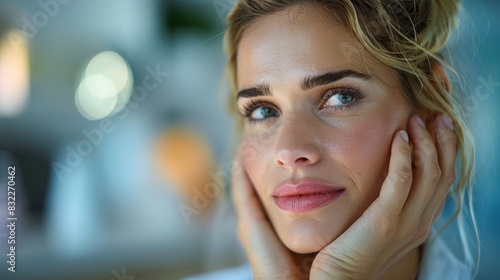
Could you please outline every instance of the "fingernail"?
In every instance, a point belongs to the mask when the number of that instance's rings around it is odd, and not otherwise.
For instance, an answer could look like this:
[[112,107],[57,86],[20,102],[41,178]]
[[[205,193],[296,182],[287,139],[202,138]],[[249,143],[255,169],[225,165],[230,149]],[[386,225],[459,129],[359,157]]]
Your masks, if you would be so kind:
[[416,115],[414,115],[415,119],[417,122],[422,128],[426,128],[424,121],[422,120],[420,116]]
[[454,128],[453,122],[452,121],[446,114],[442,114],[441,117],[442,120],[445,125],[451,130],[455,129]]
[[406,131],[405,130],[401,130],[400,133],[401,137],[405,140],[405,142],[409,143],[409,137]]

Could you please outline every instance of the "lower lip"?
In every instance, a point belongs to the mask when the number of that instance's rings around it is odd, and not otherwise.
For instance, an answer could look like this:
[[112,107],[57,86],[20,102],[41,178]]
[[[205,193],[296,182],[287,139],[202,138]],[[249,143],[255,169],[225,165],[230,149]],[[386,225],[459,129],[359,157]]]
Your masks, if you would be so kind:
[[323,193],[320,193],[308,195],[292,196],[274,197],[274,201],[279,208],[286,211],[297,213],[310,211],[327,205],[333,202],[339,198],[344,192],[344,190],[339,191]]

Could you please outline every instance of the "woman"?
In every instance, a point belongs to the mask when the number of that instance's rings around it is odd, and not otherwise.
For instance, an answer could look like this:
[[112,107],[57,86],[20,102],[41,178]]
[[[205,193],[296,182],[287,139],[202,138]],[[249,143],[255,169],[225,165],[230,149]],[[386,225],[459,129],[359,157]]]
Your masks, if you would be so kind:
[[[449,194],[456,198],[456,214],[462,211],[464,194],[471,178],[473,162],[472,143],[445,70],[446,65],[441,53],[454,25],[459,3],[454,0],[433,1],[379,0],[240,0],[229,17],[226,36],[230,75],[233,87],[232,101],[242,128],[242,140],[236,161],[243,168],[233,174],[233,196],[239,220],[238,234],[248,257],[249,265],[212,275],[218,279],[309,279],[471,279],[471,270],[451,254],[442,241],[429,238],[432,225],[440,213]],[[460,172],[455,175],[457,151],[461,158]]]

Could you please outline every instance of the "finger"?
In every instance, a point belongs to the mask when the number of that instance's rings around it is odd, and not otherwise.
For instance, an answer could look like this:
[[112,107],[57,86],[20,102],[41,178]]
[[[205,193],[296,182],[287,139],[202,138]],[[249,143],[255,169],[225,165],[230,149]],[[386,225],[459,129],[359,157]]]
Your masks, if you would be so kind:
[[457,153],[457,138],[451,120],[446,116],[440,115],[436,117],[435,133],[437,145],[438,159],[442,171],[442,175],[428,208],[424,214],[424,216],[431,216],[433,220],[435,220],[443,208],[439,206],[436,212],[437,205],[443,205],[447,197],[450,188],[455,180],[455,172]]
[[[236,163],[239,167],[237,171],[233,172],[232,183],[233,190],[232,197],[236,208],[238,219],[238,235],[254,272],[259,275],[273,275],[280,271],[286,271],[293,267],[293,262],[290,258],[289,254],[276,235],[271,225],[268,221],[262,206],[242,163],[237,156]],[[268,271],[271,266],[276,271]],[[262,279],[272,278],[267,276]]]
[[422,120],[416,114],[410,118],[408,127],[411,141],[414,143],[413,158],[413,172],[414,178],[413,182],[404,211],[408,213],[416,219],[409,221],[414,222],[422,217],[422,214],[430,202],[434,194],[439,181],[441,177],[441,170],[439,165],[436,147],[431,135],[427,130]]
[[[382,185],[379,196],[357,220],[342,234],[333,242],[323,248],[318,254],[313,264],[311,275],[323,277],[317,279],[343,279],[342,275],[335,275],[336,269],[343,272],[350,268],[357,273],[362,273],[367,266],[342,266],[352,261],[356,262],[367,258],[373,261],[385,263],[390,257],[381,253],[389,248],[394,239],[398,239],[400,215],[411,188],[413,179],[411,161],[411,150],[408,139],[407,131],[401,130],[396,132],[392,140],[391,153],[388,174]],[[395,261],[410,249],[398,246]]]
[[253,244],[252,246],[247,246],[250,248],[257,249],[261,244],[263,240],[274,237],[275,235],[271,226],[267,219],[265,212],[256,193],[241,161],[237,157],[236,161],[241,167],[239,171],[233,173],[232,183],[233,189],[233,200],[236,208],[238,220],[238,233],[244,245]]
[[441,187],[438,189],[442,192],[447,193],[450,187],[456,179],[455,172],[457,153],[457,137],[452,124],[451,120],[447,116],[443,115],[439,115],[436,119],[436,136],[438,145],[437,146],[439,162],[442,171],[442,175],[439,184]]
[[388,174],[382,185],[379,198],[377,200],[385,213],[392,214],[396,213],[399,214],[404,205],[411,187],[413,179],[411,163],[411,149],[408,140],[408,135],[406,131],[400,129],[393,138],[389,168]]
[[[233,173],[232,180],[232,197],[236,209],[238,221],[238,234],[243,245],[248,252],[249,258],[251,254],[252,237],[259,239],[259,221],[261,222],[265,217],[258,200],[252,188],[251,183],[241,162],[237,155],[236,162],[239,168]],[[253,234],[249,234],[250,231],[256,231]]]
[[236,209],[238,219],[241,223],[241,221],[250,222],[254,220],[261,220],[266,218],[264,213],[260,206],[260,202],[257,196],[254,191],[244,167],[241,161],[238,156],[235,161],[238,167],[236,171],[232,174],[232,196],[234,204]]

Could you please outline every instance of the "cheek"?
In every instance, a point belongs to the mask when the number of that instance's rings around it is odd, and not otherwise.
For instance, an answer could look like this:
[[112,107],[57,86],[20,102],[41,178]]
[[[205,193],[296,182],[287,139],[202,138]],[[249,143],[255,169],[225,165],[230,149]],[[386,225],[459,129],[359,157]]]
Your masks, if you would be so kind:
[[343,166],[356,187],[356,189],[361,196],[374,198],[378,195],[381,185],[387,174],[393,137],[396,131],[400,129],[405,129],[407,117],[410,111],[402,111],[398,112],[390,112],[374,116],[356,120],[356,123],[346,126],[336,133],[339,140],[335,145],[331,145],[329,149],[333,154],[331,158],[336,158]]
[[[271,158],[267,158],[266,156],[272,154],[267,150],[269,146],[269,142],[270,138],[264,135],[258,134],[260,135],[245,135],[241,143],[238,151],[243,164],[250,180],[253,186],[263,186],[263,179],[266,175],[266,168],[272,160]],[[257,194],[261,195],[263,190],[256,187]]]
[[347,131],[343,133],[344,137],[341,145],[342,152],[341,159],[349,172],[352,179],[358,184],[364,185],[368,182],[373,181],[385,166],[389,155],[392,135],[392,131],[388,131],[386,127],[377,127],[378,123],[367,123],[362,126],[358,126],[356,130]]

